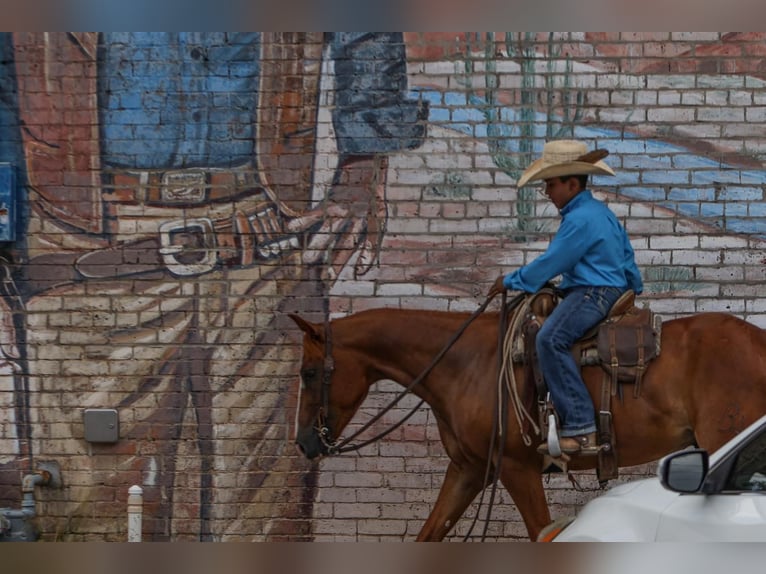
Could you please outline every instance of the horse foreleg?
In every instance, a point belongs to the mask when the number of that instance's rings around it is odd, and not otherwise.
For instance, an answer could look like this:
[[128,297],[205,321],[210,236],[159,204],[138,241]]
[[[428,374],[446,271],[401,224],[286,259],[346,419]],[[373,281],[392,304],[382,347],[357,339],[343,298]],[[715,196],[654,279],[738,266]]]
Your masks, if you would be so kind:
[[460,469],[454,462],[450,462],[436,502],[428,518],[417,536],[416,541],[442,541],[481,489],[482,478]]
[[515,504],[525,524],[530,540],[535,541],[541,530],[550,523],[550,513],[547,502],[538,460],[530,461],[526,464],[504,458],[500,480],[509,493]]

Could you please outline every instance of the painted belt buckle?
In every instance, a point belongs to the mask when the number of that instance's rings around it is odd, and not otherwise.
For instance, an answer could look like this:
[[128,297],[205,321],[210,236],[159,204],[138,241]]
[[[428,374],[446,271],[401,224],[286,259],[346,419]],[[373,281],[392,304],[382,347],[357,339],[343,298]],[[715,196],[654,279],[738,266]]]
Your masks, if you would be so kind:
[[[159,228],[160,244],[159,252],[168,270],[172,273],[179,276],[189,276],[202,274],[212,271],[217,263],[217,256],[215,236],[212,220],[208,218],[197,218],[199,219],[176,220],[163,223]],[[190,239],[194,239],[194,243],[190,243]]]

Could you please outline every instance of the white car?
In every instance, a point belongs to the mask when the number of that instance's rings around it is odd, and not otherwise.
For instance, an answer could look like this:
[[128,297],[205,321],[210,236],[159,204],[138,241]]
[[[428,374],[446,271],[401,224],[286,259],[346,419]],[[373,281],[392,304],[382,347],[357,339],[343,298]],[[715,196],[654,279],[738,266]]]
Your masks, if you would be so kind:
[[656,541],[716,541],[725,542],[766,541],[766,414],[711,455],[700,449],[689,449],[675,452],[663,458],[658,465],[658,478],[645,479],[617,486],[601,496],[586,503],[577,516],[558,519],[543,530],[537,540],[562,542],[583,541],[643,542]]

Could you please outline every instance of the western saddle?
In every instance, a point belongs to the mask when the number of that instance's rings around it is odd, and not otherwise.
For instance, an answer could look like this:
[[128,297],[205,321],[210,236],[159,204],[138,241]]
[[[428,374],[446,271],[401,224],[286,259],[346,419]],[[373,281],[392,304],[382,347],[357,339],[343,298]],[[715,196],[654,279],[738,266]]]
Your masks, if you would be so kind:
[[[623,384],[633,384],[633,397],[640,397],[643,376],[650,362],[660,354],[662,318],[645,306],[638,308],[635,303],[635,293],[631,289],[620,297],[610,310],[605,319],[590,330],[574,345],[572,352],[581,366],[600,366],[603,372],[600,396],[600,405],[596,405],[599,449],[597,471],[598,480],[602,484],[618,476],[616,444],[612,419],[611,402],[613,395],[623,399]],[[528,402],[535,398],[542,436],[549,436],[551,423],[556,424],[557,416],[541,371],[536,351],[535,340],[540,328],[560,299],[553,287],[545,287],[529,297],[528,302],[521,310],[525,314],[516,333],[509,333],[514,342],[513,361],[524,365],[525,389],[535,389],[533,393],[523,393]],[[543,471],[566,470],[567,456],[563,456],[544,461]]]

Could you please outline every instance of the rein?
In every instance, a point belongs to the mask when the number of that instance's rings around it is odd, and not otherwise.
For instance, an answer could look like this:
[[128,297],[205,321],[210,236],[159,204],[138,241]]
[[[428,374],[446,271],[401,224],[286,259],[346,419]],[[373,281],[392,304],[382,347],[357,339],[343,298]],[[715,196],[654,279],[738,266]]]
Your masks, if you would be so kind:
[[[393,426],[373,437],[357,444],[348,444],[368,429],[411,392],[413,388],[424,380],[424,379],[439,362],[460,337],[471,323],[484,312],[494,296],[486,299],[449,340],[443,349],[436,355],[428,366],[388,405],[349,437],[339,441],[332,439],[332,433],[326,422],[326,414],[329,410],[329,400],[330,382],[335,365],[332,355],[332,340],[329,317],[325,316],[325,358],[323,367],[322,390],[322,406],[317,417],[317,425],[316,429],[323,444],[327,449],[327,455],[333,455],[358,450],[369,444],[382,438],[397,428],[412,416],[422,405],[426,401],[422,400],[402,419]],[[523,293],[514,298],[514,304],[523,297]]]

